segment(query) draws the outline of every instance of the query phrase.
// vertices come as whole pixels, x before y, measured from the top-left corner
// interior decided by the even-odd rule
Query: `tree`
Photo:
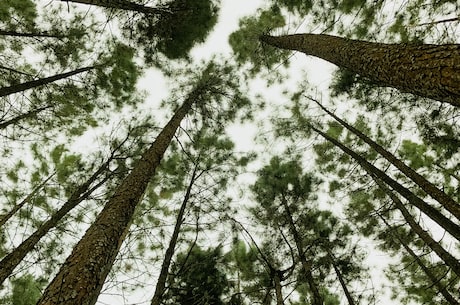
[[[449,103],[455,106],[460,106],[459,68],[460,64],[460,44],[444,45],[386,44],[361,41],[320,34],[296,34],[276,37],[267,35],[260,36],[260,41],[279,48],[299,51],[309,55],[321,58],[370,79],[378,85],[394,87],[404,92],[409,92],[421,96]]]

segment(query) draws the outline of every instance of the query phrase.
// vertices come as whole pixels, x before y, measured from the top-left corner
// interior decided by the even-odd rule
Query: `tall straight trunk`
[[[149,148],[144,153],[131,172],[120,184],[101,212],[82,238],[73,249],[72,253],[61,267],[57,275],[47,287],[37,305],[67,304],[94,305],[125,237],[128,232],[136,207],[144,193],[174,135],[182,120],[189,111],[192,105],[201,94],[203,88],[199,87],[192,92],[166,125]]]
[[[190,182],[188,186],[178,214],[172,236],[167,249],[163,260],[159,277],[156,286],[153,298],[152,297],[151,304],[154,305],[160,305],[164,292],[169,269],[177,242],[182,223],[183,223],[185,210],[190,197],[192,188],[196,180],[197,174],[197,167],[195,166]]]
[[[38,191],[40,191],[55,174],[56,173],[54,173],[49,176],[41,183],[33,189],[31,193],[27,195],[24,199],[13,207],[9,212],[4,215],[3,214],[0,218],[0,227],[2,227],[14,214],[32,199]]]
[[[274,275],[274,279],[273,277],[274,282],[276,298],[277,305],[284,305],[284,300],[282,295],[281,276],[279,271],[275,270]]]
[[[11,274],[29,252],[33,250],[39,241],[53,228],[59,223],[59,221],[81,202],[89,197],[89,195],[104,183],[110,177],[108,175],[98,183],[90,189],[89,188],[107,169],[110,160],[99,167],[87,181],[81,185],[72,193],[70,197],[58,211],[57,211],[32,234],[10,253],[0,261],[0,284],[2,284]]]
[[[62,35],[58,35],[45,32],[21,32],[4,30],[0,29],[0,36],[6,36],[25,37],[31,37],[29,38],[37,37],[56,38],[61,38],[65,37]]]
[[[0,123],[0,130],[4,129],[10,125],[16,124],[17,123],[24,119],[37,117],[36,116],[37,114],[45,110],[53,107],[52,105],[48,105],[35,109],[31,110],[25,113],[19,115],[6,121],[4,121]]]
[[[335,272],[343,290],[346,297],[349,305],[354,305],[356,304],[349,290],[341,272],[336,263],[335,257],[334,256],[329,249],[327,249],[327,253]]]
[[[434,185],[391,153],[368,137],[357,129],[338,117],[327,109],[321,104],[319,102],[315,101],[323,110],[331,116],[343,126],[356,135],[369,145],[414,182],[429,195],[440,203],[447,210],[459,220],[460,220],[460,204],[455,201],[441,190]]]
[[[460,226],[456,224],[436,209],[428,204],[406,188],[370,163],[358,154],[344,145],[342,143],[326,134],[320,130],[312,126],[310,126],[313,130],[332,143],[354,159],[367,171],[375,174],[379,178],[400,194],[425,214],[436,222],[439,226],[443,228],[455,238],[460,241]]]
[[[157,7],[151,7],[142,5],[132,2],[124,0],[61,0],[59,1],[77,3],[91,5],[108,8],[124,10],[133,11],[145,14],[155,15],[159,15],[164,14],[170,12],[166,9]]]
[[[14,85],[7,87],[0,88],[0,97],[23,91],[37,87],[49,84],[58,80],[64,79],[68,77],[88,71],[89,71],[95,68],[95,65],[90,67],[86,67],[77,69],[69,72],[63,73],[48,77],[40,79]]]
[[[287,218],[288,218],[290,231],[293,235],[296,246],[302,266],[304,270],[307,282],[309,286],[313,296],[312,305],[323,305],[324,301],[321,295],[320,295],[318,287],[315,282],[311,271],[312,267],[312,263],[306,257],[303,249],[302,240],[297,230],[291,214],[287,201],[283,196],[282,203],[285,209]]]
[[[370,79],[379,85],[393,87],[406,92],[448,103],[458,107],[460,103],[460,44],[433,45],[425,44],[389,44],[368,42],[321,34],[295,34],[275,37],[267,35],[260,36],[261,41],[275,47],[279,48],[299,51],[309,55],[321,58],[341,67]]]
[[[374,174],[370,173],[375,181],[379,186],[391,199],[397,208],[401,213],[413,232],[415,232],[424,242],[427,246],[435,252],[454,273],[460,276],[460,261],[453,256],[448,252],[426,232],[414,219],[410,212],[406,208],[401,200],[378,178]]]
[[[460,304],[450,293],[446,288],[436,277],[420,258],[402,239],[395,231],[392,235],[396,238],[406,251],[415,261],[427,276],[431,282],[433,286],[436,286],[438,290],[448,302],[452,305],[460,305]],[[391,229],[392,227],[386,220],[382,215],[378,214],[379,218],[385,223],[385,225]]]

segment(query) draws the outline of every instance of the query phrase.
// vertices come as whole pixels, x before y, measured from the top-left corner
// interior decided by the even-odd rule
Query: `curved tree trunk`
[[[192,105],[201,94],[204,88],[200,87],[192,92],[163,129],[149,148],[143,154],[129,175],[123,180],[96,219],[75,247],[60,269],[57,275],[47,287],[37,305],[65,304],[94,305],[126,235],[136,208],[159,164],[174,135],[182,120],[189,111]]]
[[[126,10],[131,11],[135,11],[140,13],[153,15],[158,14],[163,14],[168,12],[168,10],[160,8],[141,5],[136,3],[124,0],[61,0],[59,1],[77,3],[91,5],[108,8]]]
[[[184,216],[185,210],[191,194],[191,190],[196,180],[197,174],[197,166],[195,166],[192,176],[178,214],[176,220],[174,230],[163,260],[160,273],[155,289],[154,295],[151,301],[151,305],[160,305],[165,289],[168,272],[170,266],[181,227],[184,220]]]
[[[87,67],[81,68],[68,72],[40,79],[14,85],[7,87],[0,88],[0,97],[23,91],[37,87],[49,84],[58,80],[64,79],[68,77],[88,71],[89,71],[95,68],[95,66],[90,66],[92,67]]]
[[[343,68],[368,78],[377,84],[396,88],[403,92],[408,92],[417,95],[448,103],[460,107],[460,44],[433,45],[423,44],[387,44],[362,41],[321,34],[295,34],[275,37],[267,35],[260,36],[261,41],[275,47],[279,48],[299,51],[309,55],[321,58]]]
[[[106,177],[89,190],[89,187],[106,171],[111,158],[98,168],[98,169],[88,180],[77,188],[72,194],[66,203],[46,221],[31,235],[10,253],[0,261],[0,284],[4,282],[11,274],[29,252],[32,251],[41,238],[45,236],[49,231],[51,229],[55,227],[61,219],[81,202],[89,197],[90,194],[108,180],[109,176]]]
[[[414,259],[420,267],[430,280],[432,284],[438,288],[438,290],[448,302],[452,305],[460,305],[460,304],[440,282],[436,277],[420,258],[401,238],[397,233],[391,234],[397,239],[411,257],[415,258]],[[384,222],[387,227],[392,228],[390,225],[382,215],[378,214],[379,218]]]
[[[455,238],[460,241],[460,226],[456,224],[433,207],[428,204],[406,188],[370,163],[358,154],[347,147],[337,140],[331,137],[317,128],[310,126],[310,128],[319,134],[324,138],[338,147],[347,154],[354,159],[367,171],[376,175],[380,179],[390,186],[405,198],[413,205],[420,209],[425,214],[436,222],[439,226],[443,228]]]
[[[429,195],[440,203],[447,210],[459,220],[460,220],[460,204],[455,201],[441,190],[434,185],[403,162],[384,148],[361,132],[338,117],[327,109],[321,104],[319,102],[315,101],[323,110],[331,116],[343,126],[369,145],[414,182]]]

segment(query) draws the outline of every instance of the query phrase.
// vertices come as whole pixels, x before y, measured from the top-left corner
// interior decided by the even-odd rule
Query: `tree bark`
[[[4,129],[10,125],[15,124],[24,119],[29,118],[33,118],[39,113],[45,110],[53,107],[52,105],[48,105],[35,109],[31,110],[25,113],[19,115],[6,121],[4,121],[0,123],[0,130],[3,129]]]
[[[287,201],[283,196],[282,200],[281,200],[285,210],[289,223],[290,230],[293,235],[294,239],[301,263],[305,273],[306,279],[311,291],[313,296],[312,305],[323,305],[324,301],[321,295],[320,295],[318,287],[315,282],[311,270],[312,266],[311,265],[311,261],[307,260],[303,248],[302,243],[302,239],[299,234],[295,226]]]
[[[376,176],[390,186],[405,198],[413,205],[420,209],[425,214],[436,222],[439,226],[443,228],[455,238],[460,241],[460,226],[456,224],[433,207],[428,204],[406,188],[370,163],[358,154],[347,147],[337,140],[331,137],[320,130],[310,125],[310,128],[332,143],[354,159],[367,171],[374,173]]]
[[[460,304],[440,282],[436,277],[420,258],[401,238],[397,233],[391,234],[396,237],[396,238],[404,248],[409,255],[414,258],[414,259],[420,267],[430,280],[432,284],[438,288],[438,290],[448,302],[452,305],[460,305]],[[392,228],[383,216],[379,214],[379,218],[384,222],[387,227]]]
[[[61,38],[66,37],[62,35],[58,35],[44,32],[19,32],[15,31],[1,30],[0,28],[0,36],[6,36],[23,37],[27,37],[31,38],[36,37],[57,38]]]
[[[203,88],[199,87],[192,92],[163,129],[149,148],[144,153],[131,172],[120,184],[101,212],[82,238],[73,249],[71,254],[64,263],[56,276],[47,287],[37,305],[71,305],[75,304],[84,305],[94,305],[125,237],[128,232],[136,207],[145,191],[174,135],[182,120],[189,111],[192,105],[200,95]]]
[[[59,1],[77,3],[91,5],[108,8],[124,10],[133,11],[145,14],[155,15],[159,15],[164,14],[170,12],[166,9],[155,7],[151,7],[138,4],[133,2],[122,0],[61,0]]]
[[[273,277],[274,282],[277,305],[284,305],[284,302],[282,294],[281,278],[280,273],[278,270],[275,270],[274,275],[274,279]]]
[[[2,284],[11,274],[14,270],[29,252],[32,251],[41,238],[45,236],[49,231],[51,229],[55,227],[61,219],[81,202],[89,197],[89,195],[104,183],[109,177],[109,175],[90,189],[89,188],[102,174],[106,170],[111,159],[110,159],[102,165],[89,179],[75,190],[65,204],[45,222],[31,235],[10,253],[0,261],[0,284]]]
[[[347,299],[349,305],[354,305],[356,304],[348,288],[340,270],[339,269],[336,263],[334,255],[331,253],[329,249],[327,249],[328,256],[330,260],[338,279],[344,292]]]
[[[165,254],[162,264],[160,273],[155,289],[154,295],[151,301],[151,305],[160,305],[165,289],[168,272],[170,266],[181,227],[184,220],[183,219],[186,207],[190,197],[192,188],[196,180],[197,174],[197,167],[195,166],[192,176],[178,214],[172,236]]]
[[[95,68],[95,66],[90,66],[92,67],[87,67],[81,68],[68,72],[44,78],[23,83],[14,85],[7,87],[0,88],[0,97],[27,90],[33,88],[49,84],[58,80],[62,79],[91,70]]]
[[[455,201],[441,190],[434,185],[403,162],[380,145],[352,126],[332,113],[321,104],[319,102],[315,101],[322,109],[347,129],[356,135],[362,140],[369,145],[414,182],[429,195],[440,203],[447,210],[459,220],[460,220],[460,204]]]
[[[321,34],[295,34],[275,37],[267,35],[260,36],[261,41],[275,47],[279,48],[299,51],[309,55],[321,58],[343,68],[368,78],[379,85],[393,87],[402,91],[448,103],[460,107],[460,44],[433,45],[425,44],[387,44],[362,41]]]
[[[406,221],[409,225],[413,232],[415,232],[424,242],[427,246],[435,252],[454,273],[460,276],[460,261],[455,258],[448,252],[426,232],[414,219],[410,212],[406,208],[401,200],[390,190],[384,184],[381,180],[370,173],[374,179],[374,180],[384,191],[391,199],[397,208],[401,213]]]

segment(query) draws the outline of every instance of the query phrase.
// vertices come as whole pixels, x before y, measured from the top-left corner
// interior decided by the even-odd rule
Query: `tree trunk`
[[[37,305],[50,305],[55,304],[64,305],[94,305],[125,237],[128,232],[136,207],[145,191],[174,135],[182,120],[189,111],[192,105],[201,94],[202,86],[192,92],[163,129],[149,148],[144,153],[131,172],[120,184],[101,212],[82,238],[73,249],[72,253],[66,260],[56,276],[47,287]]]
[[[406,188],[370,163],[358,154],[347,147],[337,140],[331,137],[313,126],[310,126],[313,130],[332,143],[354,159],[367,171],[375,174],[380,179],[390,186],[405,198],[413,205],[420,209],[425,214],[436,222],[439,226],[443,228],[455,238],[460,241],[460,226],[456,224],[437,210],[428,204]]]
[[[355,305],[355,303],[351,294],[341,273],[336,263],[335,258],[328,248],[327,250],[328,256],[330,260],[338,279],[344,292],[347,299],[349,305]]]
[[[62,38],[66,36],[60,35],[52,34],[44,32],[27,32],[29,33],[13,31],[3,30],[0,29],[0,36],[5,36],[24,37],[32,37],[30,38],[37,37],[57,38]]]
[[[460,44],[433,45],[425,44],[385,44],[354,40],[321,34],[295,34],[276,37],[265,35],[260,36],[261,41],[278,48],[300,51],[306,54],[321,58],[343,68],[368,78],[379,85],[394,87],[402,91],[448,103],[460,107]]]
[[[123,10],[134,11],[145,14],[155,15],[159,15],[164,14],[170,12],[166,9],[155,7],[151,7],[138,4],[133,2],[122,0],[61,0],[59,1],[77,3],[91,5],[108,8],[117,9]]]
[[[104,183],[110,176],[106,177],[89,190],[88,189],[101,175],[106,170],[111,159],[110,159],[102,165],[89,179],[75,190],[65,204],[45,222],[31,235],[10,253],[0,261],[0,284],[2,284],[11,274],[14,270],[29,252],[32,251],[41,238],[45,236],[49,231],[57,225],[59,221],[81,202],[89,197],[90,194]]]
[[[45,85],[56,81],[62,79],[81,73],[94,69],[96,67],[93,66],[81,68],[68,72],[48,77],[19,84],[14,85],[7,87],[0,88],[0,97],[27,90],[33,88]]]
[[[381,180],[370,173],[374,179],[374,180],[385,192],[391,199],[395,205],[397,209],[399,209],[407,223],[408,223],[412,231],[416,233],[424,242],[427,246],[435,252],[454,273],[460,276],[460,261],[455,258],[448,252],[426,232],[414,219],[410,212],[406,208],[399,198],[390,190],[384,184]]]
[[[460,304],[440,282],[436,277],[420,258],[401,238],[397,233],[391,234],[397,239],[411,257],[415,258],[414,259],[430,280],[432,284],[438,288],[438,290],[448,302],[452,305],[460,305]],[[390,225],[382,215],[378,214],[379,218],[384,222],[387,227],[392,228]]]
[[[321,104],[315,101],[323,110],[331,116],[343,126],[356,135],[362,140],[371,146],[376,151],[380,154],[403,173],[418,185],[422,189],[433,198],[439,202],[447,210],[459,220],[460,220],[460,204],[455,201],[441,190],[434,185],[403,162],[377,143],[372,140],[364,134],[328,110]]]
[[[156,286],[153,298],[152,297],[151,304],[154,305],[160,305],[165,289],[166,282],[171,261],[174,254],[174,251],[182,224],[184,220],[183,219],[186,207],[190,197],[192,188],[196,180],[197,172],[197,166],[196,165],[193,173],[177,217],[176,222],[173,233],[164,257],[159,277]]]
[[[281,277],[280,273],[278,270],[274,270],[274,279],[273,277],[274,282],[276,297],[277,305],[284,305],[284,302],[282,294]]]
[[[47,183],[55,174],[56,173],[53,173],[46,179],[32,190],[32,192],[25,197],[22,201],[14,206],[11,210],[11,211],[4,215],[0,217],[0,227],[2,227],[13,215],[33,198],[38,191],[44,187]]]
[[[54,107],[51,105],[47,105],[27,112],[19,115],[6,121],[1,122],[0,125],[0,130],[3,129],[4,129],[10,125],[15,124],[24,119],[29,118],[33,118],[39,113],[45,110]]]
[[[312,266],[311,265],[311,261],[307,260],[307,259],[303,250],[302,240],[296,228],[287,202],[283,196],[282,203],[285,209],[287,218],[288,218],[290,230],[293,235],[297,250],[298,250],[300,260],[305,273],[306,279],[312,293],[313,297],[312,305],[323,305],[324,301],[321,295],[320,295],[318,287],[315,282],[311,270]]]

